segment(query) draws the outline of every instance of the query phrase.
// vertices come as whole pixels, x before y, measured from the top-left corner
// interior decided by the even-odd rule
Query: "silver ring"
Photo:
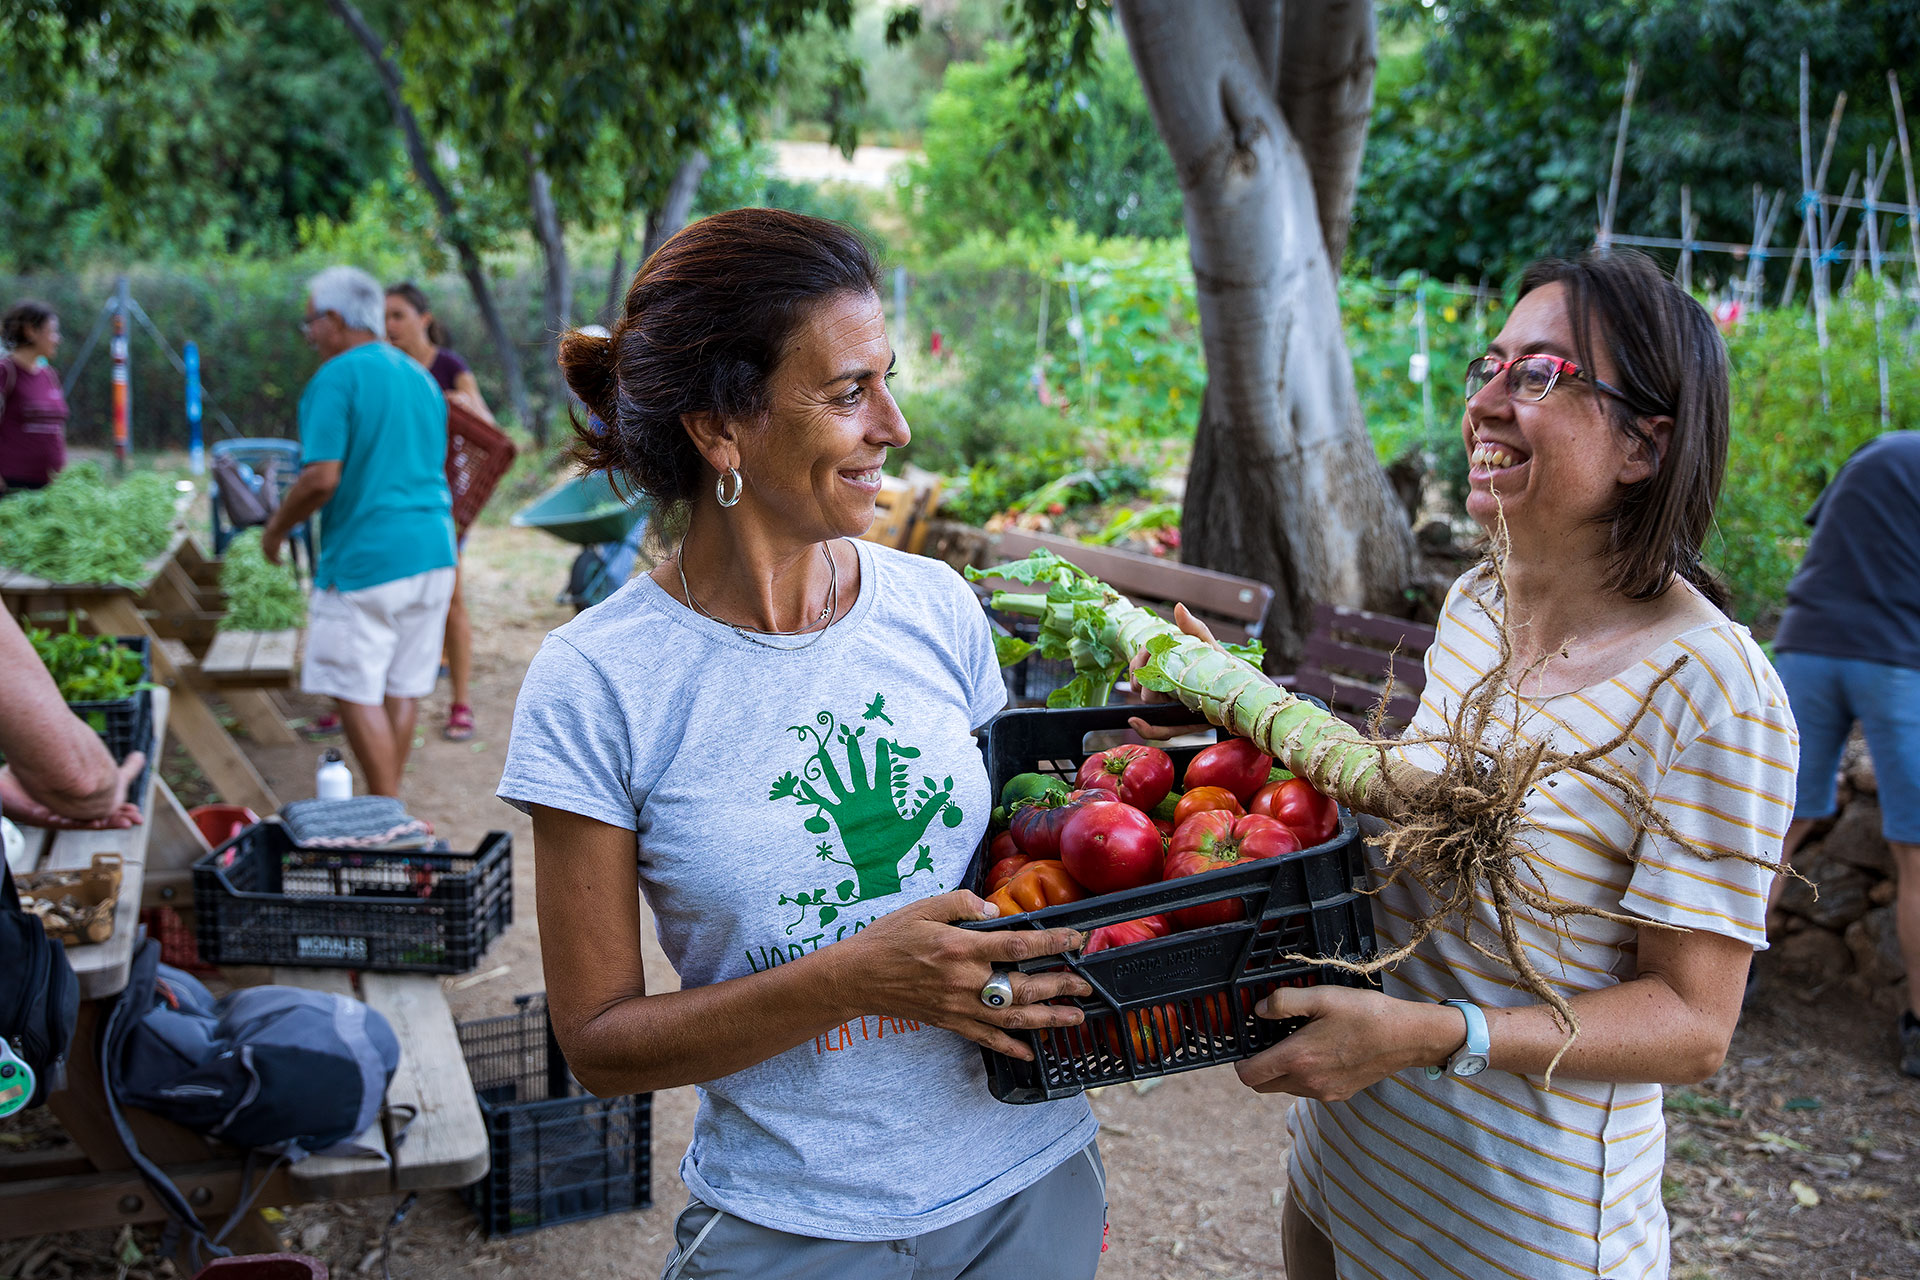
[[[1013,994],[1010,976],[1004,972],[996,972],[981,989],[980,996],[982,1003],[988,1007],[998,1009],[1013,1002]]]

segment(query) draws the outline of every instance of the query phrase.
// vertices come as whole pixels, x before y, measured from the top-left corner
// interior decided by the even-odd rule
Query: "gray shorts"
[[[888,1241],[843,1241],[794,1235],[751,1223],[692,1198],[675,1223],[675,1247],[660,1280],[947,1280],[988,1280],[1023,1275],[1059,1280],[1091,1280],[1098,1267],[1105,1230],[1106,1203],[1104,1169],[1095,1145],[1090,1143],[1035,1184],[1004,1201],[948,1227],[904,1239]]]

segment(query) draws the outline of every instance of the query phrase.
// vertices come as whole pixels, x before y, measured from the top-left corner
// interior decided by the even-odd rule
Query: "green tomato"
[[[1011,813],[1017,804],[1046,796],[1063,797],[1071,790],[1065,781],[1052,776],[1029,772],[1016,775],[1007,781],[1000,794],[1001,805]]]

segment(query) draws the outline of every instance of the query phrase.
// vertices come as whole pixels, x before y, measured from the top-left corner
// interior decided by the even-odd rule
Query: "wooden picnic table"
[[[138,933],[137,921],[149,864],[176,865],[206,847],[192,842],[171,821],[155,817],[157,769],[142,800],[151,820],[121,831],[26,831],[43,870],[88,866],[96,852],[119,853],[124,863],[113,936],[103,943],[69,947],[68,958],[80,979],[83,1000],[68,1063],[67,1087],[49,1098],[49,1106],[73,1142],[73,1149],[0,1155],[0,1239],[162,1220],[165,1214],[136,1171],[108,1114],[99,1061],[99,1034],[111,1003],[127,984]],[[357,994],[344,970],[274,969],[270,981],[355,995],[390,1019],[403,1053],[380,1121],[359,1140],[380,1157],[312,1157],[273,1172],[254,1203],[267,1206],[468,1185],[489,1168],[488,1138],[439,977],[420,974],[362,974]],[[144,1154],[167,1171],[211,1230],[223,1224],[241,1196],[246,1166],[240,1153],[151,1114],[129,1109],[126,1114]],[[243,1252],[278,1249],[276,1234],[256,1212],[248,1214],[228,1241]],[[164,737],[171,698],[164,688],[154,694],[155,747]],[[406,1107],[417,1115],[403,1126]]]
[[[79,614],[98,634],[149,638],[154,680],[174,692],[171,730],[223,799],[265,816],[279,809],[279,801],[205,699],[216,691],[255,742],[281,746],[299,741],[266,690],[292,683],[299,632],[223,633],[217,629],[225,607],[217,586],[217,563],[204,558],[190,534],[181,529],[164,552],[147,563],[145,580],[132,586],[109,583],[56,583],[0,565],[0,600],[15,615]],[[161,783],[163,802],[172,803],[171,792]]]

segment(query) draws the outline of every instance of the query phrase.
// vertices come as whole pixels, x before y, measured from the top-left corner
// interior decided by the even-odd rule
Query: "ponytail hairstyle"
[[[1708,311],[1639,252],[1616,250],[1605,253],[1591,251],[1574,260],[1546,259],[1528,266],[1521,280],[1519,297],[1556,282],[1564,287],[1579,363],[1590,372],[1598,369],[1593,353],[1604,347],[1615,371],[1612,379],[1626,398],[1599,397],[1616,430],[1641,444],[1654,461],[1653,475],[1626,488],[1613,508],[1599,518],[1607,527],[1608,587],[1636,601],[1659,597],[1678,575],[1694,585],[1719,608],[1727,605],[1726,589],[1700,558],[1726,470],[1729,442],[1729,368],[1726,347]],[[1641,422],[1659,415],[1674,422],[1664,455]]]
[[[30,340],[31,333],[47,323],[56,313],[49,304],[35,299],[20,299],[0,316],[0,342],[8,351],[24,345]]]
[[[436,347],[449,348],[452,344],[449,332],[443,324],[434,314],[423,291],[409,280],[390,285],[385,291],[388,296],[397,296],[419,313],[427,318],[427,338]]]
[[[684,508],[710,480],[710,476],[683,423],[686,416],[710,412],[729,419],[757,419],[769,412],[768,385],[794,334],[814,308],[830,298],[879,294],[879,269],[873,253],[857,233],[837,222],[778,209],[746,208],[714,215],[688,225],[659,248],[638,271],[608,337],[571,329],[560,341],[559,362],[570,388],[593,416],[584,424],[576,412],[574,457],[589,470],[605,472],[630,491],[645,493],[670,508]]]

